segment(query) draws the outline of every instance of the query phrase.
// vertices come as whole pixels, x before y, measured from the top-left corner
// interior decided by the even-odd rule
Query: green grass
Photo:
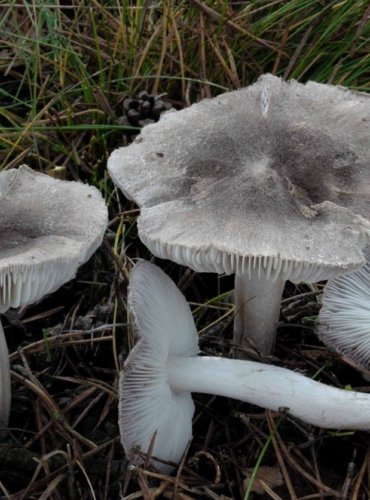
[[[41,170],[47,170],[51,164],[70,167],[74,178],[79,171],[84,178],[95,171],[102,176],[109,151],[117,145],[124,130],[116,122],[123,113],[122,102],[124,95],[134,95],[142,89],[164,93],[179,105],[253,82],[264,71],[290,78],[334,83],[365,91],[370,89],[369,47],[370,23],[366,22],[369,12],[367,0],[333,1],[303,0],[239,2],[212,1],[112,2],[70,2],[62,8],[57,1],[38,1],[19,3],[12,0],[1,6],[3,14],[0,18],[1,70],[3,81],[0,91],[0,168],[7,168],[26,162]]]
[[[132,498],[154,498],[163,484],[169,498],[254,498],[253,481],[243,489],[244,470],[253,469],[253,480],[262,465],[281,467],[287,487],[277,498],[301,498],[343,497],[344,491],[351,491],[354,498],[367,498],[368,435],[327,433],[285,418],[268,416],[261,410],[218,398],[198,397],[193,442],[188,457],[192,468],[182,470],[177,478],[164,478],[149,472],[127,473],[116,422],[116,390],[119,355],[133,345],[130,331],[116,327],[127,321],[126,301],[127,276],[132,257],[151,257],[136,236],[137,209],[114,191],[105,166],[109,155],[133,130],[119,124],[125,98],[144,90],[163,94],[176,108],[254,82],[261,73],[270,72],[283,77],[339,84],[360,91],[370,92],[370,8],[367,0],[266,0],[244,1],[208,0],[67,1],[9,0],[0,4],[0,170],[26,163],[38,170],[69,179],[88,181],[101,189],[110,208],[111,219],[107,238],[100,252],[82,272],[84,277],[56,294],[52,304],[30,312],[24,323],[32,327],[39,314],[53,326],[56,305],[63,309],[64,336],[48,330],[44,324],[32,328],[45,336],[35,335],[25,339],[21,351],[11,345],[14,389],[13,428],[9,449],[0,446],[0,497],[11,498],[13,491],[22,491],[23,498],[115,498],[132,492]],[[206,277],[172,265],[166,268],[191,297],[203,352],[227,356],[233,311],[227,278]],[[285,317],[283,304],[283,316],[286,321],[285,341],[275,352],[280,364],[339,386],[343,383],[362,385],[359,380],[341,376],[345,370],[327,351],[312,344],[312,323],[300,323]],[[75,318],[94,317],[96,305],[107,308],[105,333],[74,330]],[[307,307],[307,288],[287,284],[286,293],[296,301],[293,318]],[[25,472],[15,474],[10,464],[12,452],[18,453]],[[345,469],[354,461],[356,477]],[[43,455],[42,467],[35,462]],[[52,417],[63,415],[63,423]]]

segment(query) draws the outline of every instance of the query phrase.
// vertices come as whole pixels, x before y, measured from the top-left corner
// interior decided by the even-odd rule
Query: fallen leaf
[[[260,494],[264,494],[267,489],[272,489],[283,484],[283,478],[278,465],[272,467],[266,466],[261,466],[257,471],[253,483],[251,491]],[[244,486],[246,490],[250,482],[253,474],[254,468],[250,468],[243,471],[246,477],[244,481]]]

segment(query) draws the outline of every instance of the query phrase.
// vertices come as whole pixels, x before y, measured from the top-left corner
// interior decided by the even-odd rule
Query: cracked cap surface
[[[140,237],[155,255],[170,259],[199,271],[251,274],[255,269],[273,278],[279,275],[294,281],[315,281],[332,277],[342,272],[358,268],[364,261],[361,249],[369,239],[370,199],[370,96],[340,87],[309,82],[304,85],[294,81],[287,82],[271,75],[264,75],[252,86],[205,100],[179,112],[168,112],[158,123],[145,127],[133,145],[113,151],[107,166],[113,179],[127,197],[133,200],[142,208],[138,223]]]

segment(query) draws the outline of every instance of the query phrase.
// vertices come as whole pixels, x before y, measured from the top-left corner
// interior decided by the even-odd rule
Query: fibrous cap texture
[[[184,297],[169,277],[156,266],[144,261],[139,261],[134,268],[130,277],[128,305],[130,310],[137,342],[126,361],[120,378],[119,395],[119,423],[122,443],[127,456],[132,463],[140,463],[143,459],[141,454],[148,451],[153,440],[152,455],[164,461],[178,463],[192,436],[192,420],[194,405],[190,393],[172,391],[167,376],[166,362],[172,356],[195,356],[198,352],[198,338],[192,315]],[[158,461],[154,461],[155,467],[164,472],[168,472],[173,468]]]
[[[0,173],[0,312],[4,312],[10,307],[16,307],[30,303],[40,299],[46,294],[52,292],[74,277],[79,266],[87,261],[100,244],[107,224],[107,210],[99,191],[93,187],[77,182],[58,180],[23,166],[17,169],[11,169]]]
[[[281,276],[294,281],[314,281],[331,278],[342,272],[358,268],[364,261],[361,249],[369,239],[370,199],[370,96],[340,87],[309,82],[304,85],[294,81],[287,82],[271,75],[264,75],[252,86],[205,100],[179,112],[168,112],[158,123],[145,127],[133,145],[113,151],[107,166],[114,181],[128,198],[133,199],[142,208],[138,223],[140,237],[154,254],[189,266],[197,271],[249,273],[255,269],[273,279]]]

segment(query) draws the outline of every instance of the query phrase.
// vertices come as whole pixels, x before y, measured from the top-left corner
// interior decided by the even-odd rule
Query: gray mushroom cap
[[[76,182],[62,181],[34,171],[24,165],[17,169],[12,169],[0,172],[0,313],[5,311],[10,307],[16,307],[30,303],[40,299],[47,293],[51,293],[74,277],[79,266],[87,261],[100,244],[107,224],[107,210],[101,195],[98,190],[93,187]]]
[[[121,372],[119,388],[119,424],[122,444],[131,463],[143,463],[142,453],[147,453],[153,440],[152,455],[166,461],[175,463],[179,462],[192,436],[192,419],[194,411],[194,404],[189,391],[181,392],[174,391],[169,384],[166,363],[171,356],[194,356],[198,354],[198,336],[189,306],[173,281],[158,268],[148,262],[139,261],[132,270],[130,277],[128,304],[132,316],[134,332],[138,341],[130,353]],[[155,466],[163,472],[169,472],[174,468],[154,459]]]
[[[364,261],[361,249],[369,239],[370,199],[370,96],[334,86],[310,82],[304,85],[293,81],[287,82],[271,75],[264,75],[252,86],[203,101],[179,112],[168,112],[158,123],[146,126],[132,145],[114,151],[109,159],[108,168],[113,179],[127,197],[134,200],[142,209],[138,222],[139,236],[155,255],[170,259],[199,271],[245,274],[257,269],[268,277],[281,277],[295,281],[313,281],[330,278],[342,272],[358,268]]]

